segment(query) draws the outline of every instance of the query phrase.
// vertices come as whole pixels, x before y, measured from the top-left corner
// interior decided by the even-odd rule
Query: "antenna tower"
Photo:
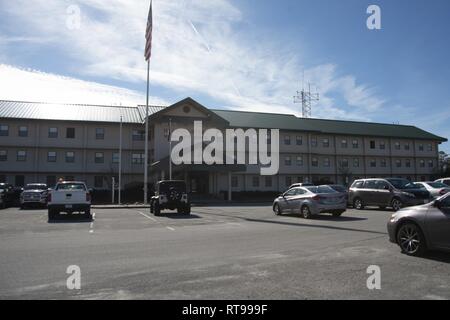
[[[294,97],[294,103],[297,104],[302,104],[302,117],[305,118],[311,118],[312,116],[312,102],[315,101],[319,101],[319,93],[311,93],[311,86],[309,82],[308,84],[308,88],[309,89],[305,90],[303,85],[302,84],[302,89],[301,91],[297,91],[296,95]]]

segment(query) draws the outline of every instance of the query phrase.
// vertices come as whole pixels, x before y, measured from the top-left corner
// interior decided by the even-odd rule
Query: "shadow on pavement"
[[[331,221],[340,222],[357,221],[368,220],[367,218],[355,217],[345,216],[335,217],[330,215],[324,214],[319,215],[315,216],[311,219],[316,220]],[[301,218],[299,214],[292,213],[290,214],[283,214],[283,216]]]
[[[439,262],[450,263],[450,253],[446,252],[434,251],[429,251],[423,256],[419,258],[437,261]]]
[[[85,218],[81,215],[73,214],[71,215],[61,215],[57,217],[52,219],[53,220],[48,220],[48,223],[89,223],[94,222],[95,219],[91,218]]]
[[[160,218],[163,217],[163,218],[165,217],[170,219],[185,220],[197,219],[201,219],[203,218],[195,214],[185,215],[186,214],[170,213],[161,213]]]

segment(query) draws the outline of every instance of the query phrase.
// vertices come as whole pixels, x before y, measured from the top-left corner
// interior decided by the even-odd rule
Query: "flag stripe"
[[[153,20],[152,7],[152,3],[151,1],[149,12],[147,24],[145,39],[146,38],[145,54],[144,54],[146,61],[149,61],[151,56],[152,42],[152,38]]]

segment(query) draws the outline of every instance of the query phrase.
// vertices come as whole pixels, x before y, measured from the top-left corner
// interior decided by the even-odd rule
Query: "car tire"
[[[332,216],[335,217],[339,217],[346,211],[336,211],[332,213]]]
[[[84,213],[84,217],[87,219],[92,220],[91,210],[90,212],[90,210],[86,210]]]
[[[364,204],[361,198],[355,198],[353,201],[353,207],[358,210],[363,210],[364,208]]]
[[[54,210],[50,210],[49,208],[48,213],[48,220],[51,221],[55,220],[55,219],[57,215],[56,211]]]
[[[277,204],[275,204],[273,210],[275,213],[275,214],[279,216],[282,215],[282,211],[279,205]]]
[[[155,212],[153,212],[155,216],[160,216],[161,214],[161,210],[159,204],[155,202],[154,204],[153,211]]]
[[[403,203],[400,199],[396,198],[393,198],[391,202],[391,206],[394,211],[398,211],[399,210],[403,207]]]
[[[415,223],[408,222],[401,225],[398,229],[396,237],[397,237],[397,244],[401,247],[402,252],[410,256],[422,256],[427,251],[426,240],[421,230]]]
[[[301,207],[301,216],[305,219],[311,219],[312,217],[312,215],[310,209],[307,205],[305,205]]]

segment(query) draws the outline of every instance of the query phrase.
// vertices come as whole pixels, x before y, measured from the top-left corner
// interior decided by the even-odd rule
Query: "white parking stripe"
[[[154,218],[142,212],[138,211],[138,213],[147,218],[155,222],[156,222],[158,221]]]
[[[94,233],[94,222],[96,213],[94,213],[96,212],[92,213],[92,222],[90,224],[90,228],[89,233],[92,233],[90,234]]]
[[[168,227],[166,227],[168,230],[175,231],[175,229],[171,227],[166,226]]]

